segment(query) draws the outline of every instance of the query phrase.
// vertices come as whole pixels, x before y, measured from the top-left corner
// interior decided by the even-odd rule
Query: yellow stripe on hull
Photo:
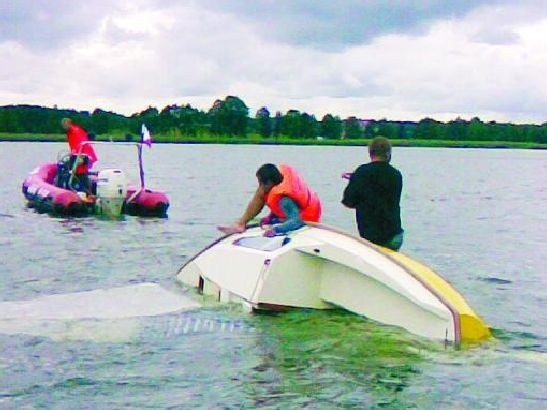
[[[379,248],[393,260],[403,267],[430,289],[445,303],[456,313],[459,319],[459,323],[460,341],[473,342],[484,340],[491,336],[490,329],[482,319],[478,316],[459,293],[444,279],[427,266],[409,257],[402,253],[385,248]]]

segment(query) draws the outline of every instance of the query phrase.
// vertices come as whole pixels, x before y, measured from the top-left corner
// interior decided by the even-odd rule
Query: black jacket
[[[361,165],[352,175],[343,195],[342,203],[351,208],[355,208],[358,228],[360,236],[378,244],[382,244],[388,241],[395,235],[402,232],[400,212],[400,202],[402,187],[402,176],[400,172],[385,161],[377,161]]]

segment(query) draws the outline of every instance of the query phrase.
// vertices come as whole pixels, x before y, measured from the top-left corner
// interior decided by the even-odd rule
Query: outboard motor
[[[101,214],[116,217],[120,216],[127,193],[127,183],[125,175],[120,169],[105,169],[98,173],[96,194],[97,198],[96,204],[98,213]]]

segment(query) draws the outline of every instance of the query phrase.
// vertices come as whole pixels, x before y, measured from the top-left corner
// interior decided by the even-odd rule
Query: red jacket
[[[81,144],[85,141],[88,141],[88,137],[86,132],[80,127],[71,123],[67,131],[67,137],[71,155],[77,155],[80,151]],[[81,153],[88,157],[88,165],[79,165],[76,170],[76,173],[79,174],[86,173],[98,159],[94,149],[91,144],[84,144],[81,149]]]
[[[298,173],[292,167],[282,164],[278,167],[283,177],[283,181],[279,184],[273,187],[264,198],[266,203],[271,210],[273,214],[281,218],[286,218],[279,204],[281,197],[286,196],[295,201],[300,210],[300,215],[303,221],[319,222],[321,215],[321,204],[318,195],[308,187]]]

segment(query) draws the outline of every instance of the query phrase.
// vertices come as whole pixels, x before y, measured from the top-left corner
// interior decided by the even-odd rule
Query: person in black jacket
[[[343,174],[344,177],[349,178],[349,182],[343,193],[342,205],[356,209],[356,218],[360,236],[376,244],[395,250],[401,249],[403,239],[403,230],[401,226],[400,207],[400,202],[402,187],[402,175],[397,169],[390,165],[391,153],[391,145],[388,139],[383,137],[377,137],[370,142],[368,148],[371,161],[361,165],[351,174]]]

